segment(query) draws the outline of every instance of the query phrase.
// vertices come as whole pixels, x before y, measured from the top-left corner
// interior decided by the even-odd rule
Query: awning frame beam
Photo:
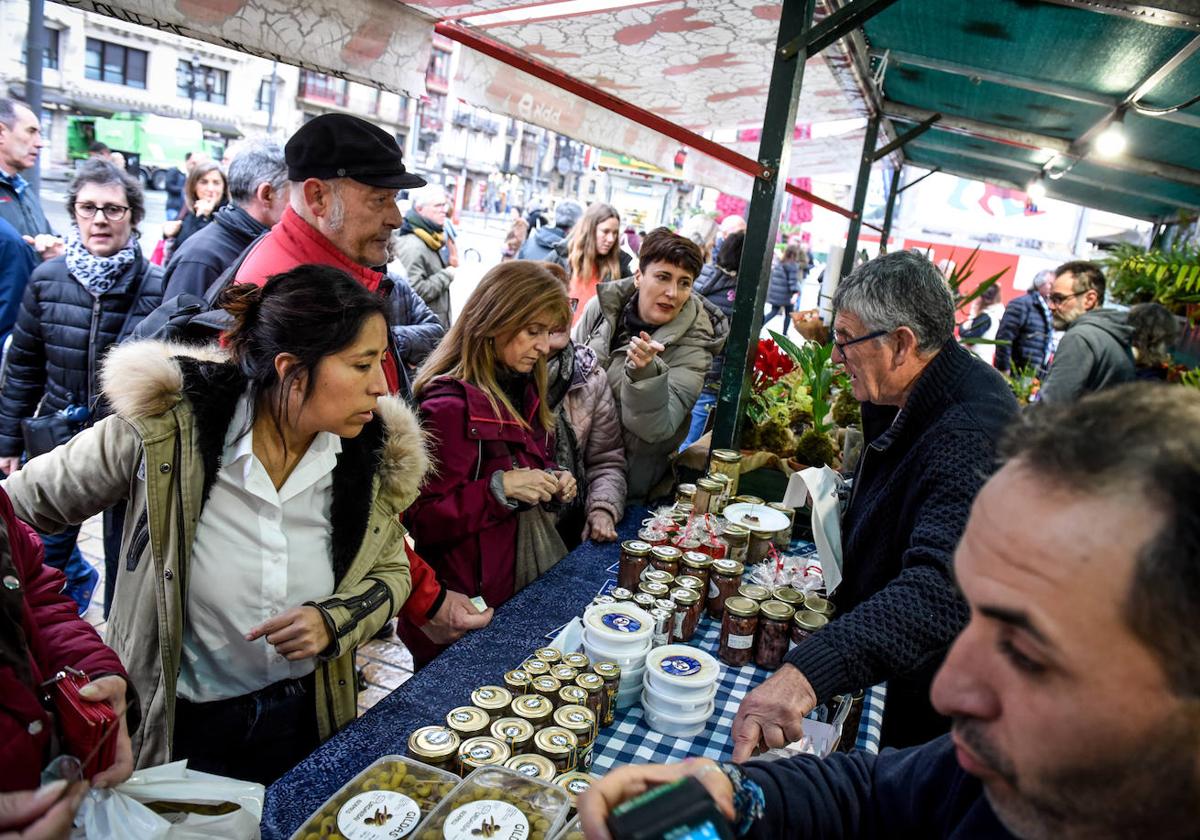
[[[798,55],[802,47],[809,58],[817,55],[827,47],[853,31],[898,0],[851,0],[848,4],[835,10],[813,26],[804,37],[798,36],[778,49],[778,55],[785,59],[791,59]]]

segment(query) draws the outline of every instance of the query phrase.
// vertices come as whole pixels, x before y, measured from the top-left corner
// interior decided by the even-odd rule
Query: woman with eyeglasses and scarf
[[[8,476],[20,469],[26,441],[22,420],[63,413],[67,435],[92,424],[106,413],[97,378],[107,348],[128,335],[139,322],[162,302],[163,270],[145,259],[139,246],[137,226],[144,216],[143,192],[137,181],[106,161],[95,159],[82,164],[68,190],[67,208],[73,222],[63,255],[43,263],[33,272],[25,291],[4,365],[3,387],[0,391],[0,467]],[[83,559],[76,546],[78,526],[57,535],[43,535],[46,562],[64,572],[68,580],[67,592],[77,603],[81,614],[86,610],[99,576]],[[115,580],[121,525],[110,510],[105,515],[105,543],[108,572],[105,612]],[[31,450],[29,458],[43,453]]]

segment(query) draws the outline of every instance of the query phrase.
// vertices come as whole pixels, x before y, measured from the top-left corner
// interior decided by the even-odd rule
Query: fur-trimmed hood
[[[114,413],[132,422],[166,414],[187,397],[196,416],[202,450],[209,450],[223,440],[236,400],[245,391],[245,379],[224,350],[217,345],[197,346],[173,344],[155,340],[118,344],[106,355],[101,374],[101,388]],[[344,439],[344,452],[349,441],[366,443],[379,478],[381,497],[401,512],[417,497],[430,465],[425,438],[416,415],[402,399],[390,396],[378,399],[375,418],[357,439]],[[204,451],[206,462],[219,454],[219,445],[216,452]],[[206,491],[211,485],[211,477],[206,482]]]

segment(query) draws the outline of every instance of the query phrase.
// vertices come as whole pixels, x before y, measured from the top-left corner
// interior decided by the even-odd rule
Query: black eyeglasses
[[[1048,301],[1056,306],[1060,306],[1068,300],[1086,293],[1086,290],[1082,292],[1067,294],[1057,293],[1053,293],[1048,296]]]
[[[857,344],[884,336],[890,333],[890,330],[878,330],[857,338],[841,342],[833,341],[834,345],[843,356],[846,352],[846,348]]]
[[[114,205],[106,205],[100,206],[90,203],[77,203],[73,205],[74,212],[80,217],[86,219],[94,218],[97,212],[101,212],[107,220],[114,222],[122,220],[130,210],[130,206]]]

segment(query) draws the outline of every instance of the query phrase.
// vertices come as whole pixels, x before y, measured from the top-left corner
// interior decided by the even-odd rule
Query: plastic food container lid
[[[654,714],[669,718],[672,722],[684,725],[692,724],[709,720],[715,709],[715,703],[711,701],[697,709],[683,715],[676,709],[667,707],[655,702],[655,697],[644,691],[641,696],[642,706]]]
[[[485,767],[474,771],[418,826],[417,832],[450,840],[479,840],[486,833],[495,840],[517,837],[527,838],[536,833],[545,836],[553,836],[567,819],[570,803],[568,794],[559,787],[502,767]]]
[[[333,817],[336,830],[344,837],[357,837],[366,820],[376,818],[381,812],[388,815],[386,833],[382,828],[378,836],[402,838],[412,835],[421,819],[429,814],[439,802],[452,792],[460,780],[452,774],[399,755],[388,755],[380,758],[358,774],[331,796],[291,837],[298,838],[315,831],[327,817]]]
[[[598,605],[587,608],[584,615],[584,624],[589,637],[609,648],[617,650],[642,647],[651,637],[653,630],[651,617],[639,607],[629,602],[621,602],[608,605]]]
[[[655,679],[673,688],[692,690],[699,692],[716,683],[720,676],[721,669],[716,659],[710,654],[696,647],[678,644],[672,644],[656,648],[648,655],[646,665],[647,673],[653,673]]]
[[[668,689],[651,678],[644,681],[644,690],[656,707],[668,713],[688,714],[708,705],[714,701],[718,686],[715,682],[705,690],[685,693],[672,688]]]
[[[584,840],[584,836],[579,817],[577,817],[570,823],[557,835],[550,840]]]

